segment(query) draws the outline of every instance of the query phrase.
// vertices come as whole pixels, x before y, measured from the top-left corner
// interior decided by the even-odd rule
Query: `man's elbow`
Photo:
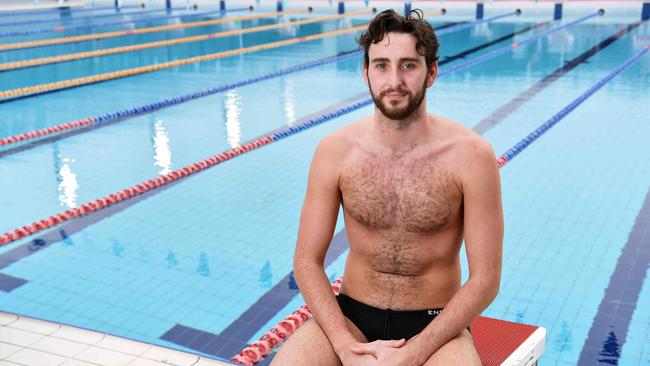
[[[320,262],[318,259],[311,256],[307,256],[299,255],[297,252],[294,256],[293,264],[293,268],[296,278],[304,276],[303,274],[312,272],[316,270],[324,270],[324,264],[322,260]]]
[[[486,306],[490,304],[496,297],[500,289],[500,280],[499,276],[494,276],[490,275],[488,276],[482,276],[476,279],[476,282],[479,288],[481,294],[481,298],[486,302]]]

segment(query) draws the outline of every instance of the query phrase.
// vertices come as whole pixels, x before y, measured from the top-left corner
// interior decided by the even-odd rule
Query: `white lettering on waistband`
[[[436,309],[434,310],[428,310],[428,315],[439,315],[442,311],[443,310]]]

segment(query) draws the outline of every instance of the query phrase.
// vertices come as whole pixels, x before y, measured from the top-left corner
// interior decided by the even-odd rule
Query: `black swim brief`
[[[338,303],[344,315],[357,326],[367,339],[369,343],[376,340],[403,339],[408,340],[418,334],[438,315],[442,312],[442,308],[421,310],[403,311],[398,311],[387,309],[380,309],[363,303],[343,294],[338,294],[337,299]]]

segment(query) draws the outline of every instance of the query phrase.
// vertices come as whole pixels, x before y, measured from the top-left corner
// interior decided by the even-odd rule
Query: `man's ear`
[[[428,71],[427,78],[427,87],[431,87],[437,78],[438,74],[438,62],[436,61],[435,60],[432,66]]]
[[[368,65],[364,64],[366,63],[364,61],[363,68],[363,77],[366,84],[367,85],[369,85],[368,76]]]

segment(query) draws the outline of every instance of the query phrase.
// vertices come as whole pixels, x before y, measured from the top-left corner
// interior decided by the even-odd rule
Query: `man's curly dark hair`
[[[362,34],[358,40],[359,45],[364,49],[364,56],[365,66],[369,67],[369,60],[368,51],[371,44],[375,44],[383,40],[386,35],[391,32],[412,34],[416,39],[416,50],[418,54],[425,57],[427,68],[430,69],[438,59],[439,42],[431,25],[423,18],[423,12],[419,9],[415,9],[411,11],[405,16],[398,15],[394,10],[388,9],[378,14],[370,23],[367,31]]]

